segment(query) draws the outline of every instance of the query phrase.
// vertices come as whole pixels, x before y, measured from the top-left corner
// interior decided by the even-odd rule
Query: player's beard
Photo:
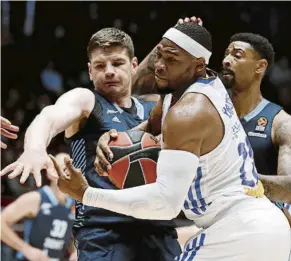
[[[154,86],[155,93],[162,95],[164,95],[169,94],[174,92],[174,88],[173,90],[172,88],[168,86],[160,88],[156,82]]]
[[[233,87],[235,83],[235,75],[232,71],[227,69],[224,69],[219,73],[219,77],[224,85],[227,89],[233,88]],[[227,73],[229,75],[224,75]]]

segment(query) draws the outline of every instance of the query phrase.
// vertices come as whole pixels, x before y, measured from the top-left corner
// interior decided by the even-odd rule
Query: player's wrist
[[[91,187],[92,186],[88,186],[85,191],[82,198],[82,203],[85,205],[94,207],[98,207],[99,196],[100,192],[99,194],[100,189]]]

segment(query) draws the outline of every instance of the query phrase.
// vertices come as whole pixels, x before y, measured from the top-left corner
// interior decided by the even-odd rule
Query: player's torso
[[[133,99],[134,106],[132,111],[126,111],[114,104],[109,103],[105,98],[96,93],[96,103],[92,112],[84,125],[79,132],[69,139],[67,139],[71,148],[71,155],[75,167],[80,168],[88,181],[89,185],[95,187],[107,189],[117,189],[108,178],[99,176],[95,169],[94,164],[96,156],[96,151],[97,141],[103,133],[111,129],[115,129],[120,132],[128,130],[138,125],[149,117],[149,115],[155,103],[153,102],[147,102],[134,98]],[[85,206],[79,202],[76,202],[76,221],[73,227],[77,229],[84,226],[112,225],[113,224],[133,222],[137,220],[128,216],[122,215],[101,209]],[[172,222],[144,221],[140,220],[139,223],[164,224],[172,224]]]
[[[184,204],[184,211],[186,216],[194,221],[199,227],[209,222],[221,211],[221,206],[215,208],[215,202],[221,195],[239,195],[243,198],[247,197],[245,194],[245,187],[255,187],[257,183],[257,174],[253,159],[253,153],[249,142],[235,111],[233,105],[229,96],[220,80],[216,77],[212,77],[207,79],[199,78],[193,85],[189,87],[185,93],[194,92],[201,93],[208,97],[217,110],[224,124],[224,136],[220,144],[212,151],[200,157],[197,173],[192,175],[197,177],[193,180]],[[169,96],[165,98],[163,112],[168,110]]]
[[[24,225],[24,240],[34,247],[41,249],[47,253],[51,261],[55,261],[64,260],[64,254],[71,240],[71,233],[74,220],[74,214],[72,211],[73,200],[68,197],[65,205],[61,205],[56,198],[50,187],[46,186],[39,190],[41,194],[41,201],[39,213],[37,215],[34,219],[26,219]],[[16,257],[20,260],[24,259],[22,253],[18,253]]]
[[[256,166],[258,173],[266,175],[276,175],[277,171],[278,159],[278,147],[273,143],[272,134],[272,127],[273,121],[276,116],[282,109],[280,106],[263,99],[257,106],[254,110],[244,117],[245,118],[240,119],[243,127],[248,137],[254,152],[254,157]]]

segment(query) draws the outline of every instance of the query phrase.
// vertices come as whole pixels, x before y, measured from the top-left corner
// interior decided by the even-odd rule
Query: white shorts
[[[287,220],[282,212],[268,200],[265,198],[256,199],[252,198],[239,203],[239,208],[224,216],[207,228],[201,231],[199,235],[189,240],[185,246],[183,253],[174,260],[180,261],[208,261],[212,260],[219,261],[288,261],[289,257],[291,244],[290,227]]]

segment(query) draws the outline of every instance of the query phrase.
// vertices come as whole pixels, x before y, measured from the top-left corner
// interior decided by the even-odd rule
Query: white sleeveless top
[[[192,92],[204,94],[212,102],[219,114],[223,122],[225,130],[223,138],[221,142],[215,149],[199,158],[199,166],[196,175],[193,173],[194,178],[185,201],[183,210],[188,219],[194,220],[197,226],[202,226],[209,222],[222,211],[221,204],[215,204],[216,199],[227,194],[231,202],[231,195],[241,195],[243,198],[250,197],[245,194],[245,187],[256,187],[258,180],[257,172],[254,164],[253,153],[250,143],[240,122],[230,98],[224,86],[219,78],[214,76],[209,78],[200,78],[186,90],[182,97],[186,94]],[[170,107],[172,95],[170,94],[165,97],[163,104],[163,112],[162,123]],[[237,196],[233,196],[233,201],[237,200]]]

